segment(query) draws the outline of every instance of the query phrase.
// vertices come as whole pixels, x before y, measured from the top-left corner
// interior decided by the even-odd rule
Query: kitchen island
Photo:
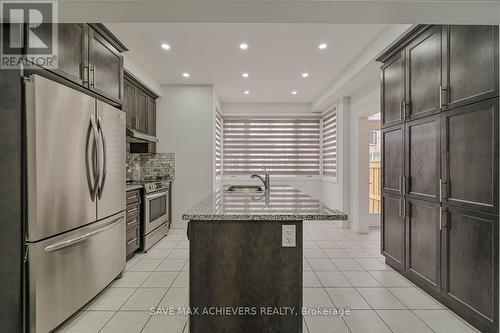
[[[268,191],[256,193],[229,192],[226,186],[216,191],[183,215],[183,220],[188,220],[188,237],[190,241],[189,281],[190,325],[190,333],[207,332],[302,332],[302,265],[303,255],[302,222],[310,220],[347,220],[347,215],[340,211],[327,207],[319,201],[290,186],[274,186]]]

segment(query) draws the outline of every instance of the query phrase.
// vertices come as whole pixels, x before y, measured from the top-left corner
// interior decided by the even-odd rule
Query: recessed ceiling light
[[[304,78],[310,77],[308,76],[310,75],[306,72],[307,73],[303,73],[300,75]]]
[[[161,46],[164,50],[170,50],[170,48],[171,48],[169,44],[165,43],[162,43]]]
[[[326,49],[328,45],[326,43],[322,43],[317,47],[321,50],[322,50]]]
[[[294,90],[294,91],[291,92],[292,95],[297,95],[298,92]]]
[[[248,48],[248,44],[244,43],[241,43],[240,45],[240,49],[245,50]]]
[[[190,76],[190,74],[186,72],[182,73],[182,76],[185,78],[189,78]]]
[[[244,78],[248,78],[249,76],[249,74],[247,73],[243,73],[242,76]]]
[[[244,94],[248,95],[249,93],[250,95],[250,91],[246,90],[245,89]]]

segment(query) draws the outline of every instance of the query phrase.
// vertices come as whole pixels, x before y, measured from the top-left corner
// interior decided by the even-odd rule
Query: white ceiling
[[[106,25],[130,50],[130,56],[162,84],[213,84],[221,101],[227,103],[308,103],[317,97],[388,25],[334,24],[261,24],[185,23],[114,23]],[[171,50],[165,52],[159,45],[165,41],[171,46]],[[329,45],[326,50],[320,51],[317,46],[324,41]],[[246,42],[250,47],[245,51],[241,51],[239,47],[241,42]],[[189,72],[191,76],[188,80],[182,77],[182,72]],[[309,77],[304,79],[300,76],[304,72],[309,72]],[[245,79],[240,75],[244,72],[248,72],[250,76]],[[251,91],[249,95],[244,94],[245,89]],[[298,91],[297,96],[290,93],[294,90]]]

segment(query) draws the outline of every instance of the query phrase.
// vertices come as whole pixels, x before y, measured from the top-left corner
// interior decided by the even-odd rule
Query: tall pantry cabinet
[[[417,26],[389,47],[377,60],[381,62],[382,157],[382,241],[381,250],[388,264],[443,303],[483,332],[498,332],[498,275],[499,171],[499,58],[498,26],[451,26]]]

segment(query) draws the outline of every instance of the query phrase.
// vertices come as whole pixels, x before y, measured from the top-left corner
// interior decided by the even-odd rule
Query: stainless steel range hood
[[[139,143],[144,143],[151,142],[156,143],[159,141],[156,137],[137,130],[129,128],[126,129],[127,140],[128,142]]]

